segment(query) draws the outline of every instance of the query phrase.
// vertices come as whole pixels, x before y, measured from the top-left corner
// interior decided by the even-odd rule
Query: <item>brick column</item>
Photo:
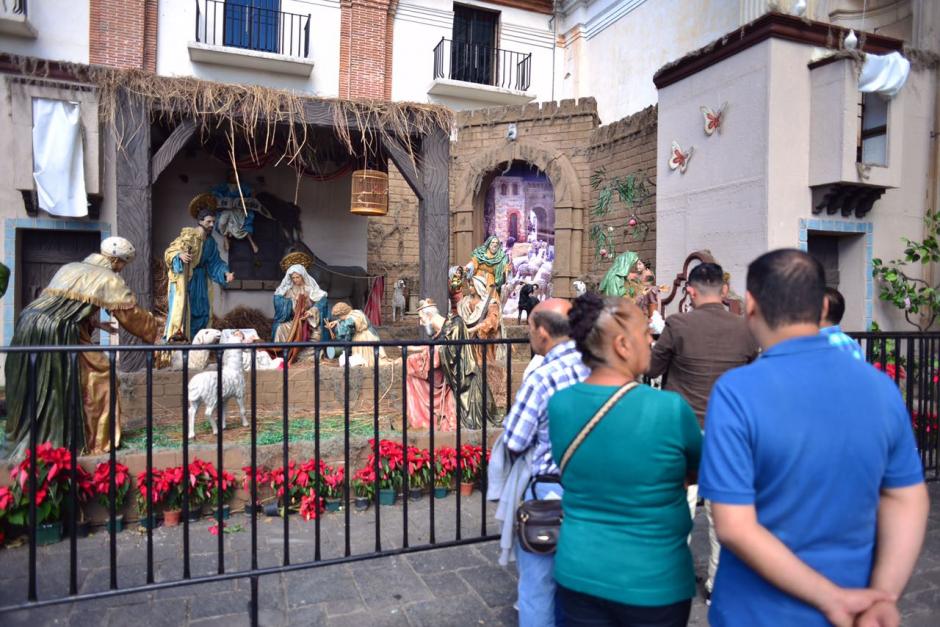
[[[144,69],[153,73],[156,69],[158,0],[91,0],[89,20],[89,62],[94,65],[104,65],[122,68]]]
[[[341,18],[339,98],[391,99],[392,45],[394,15],[399,0],[341,0]]]

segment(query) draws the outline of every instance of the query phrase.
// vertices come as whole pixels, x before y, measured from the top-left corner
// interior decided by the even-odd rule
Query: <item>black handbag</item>
[[[548,555],[555,553],[563,516],[561,499],[535,499],[534,484],[541,481],[536,477],[530,486],[533,498],[521,502],[516,511],[516,537],[522,549],[530,553]],[[564,470],[573,454],[588,435],[615,404],[628,392],[638,385],[632,381],[618,389],[598,410],[567,447],[559,465],[559,474],[563,474]]]

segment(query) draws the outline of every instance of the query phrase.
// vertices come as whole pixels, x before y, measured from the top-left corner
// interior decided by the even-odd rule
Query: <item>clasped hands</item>
[[[822,609],[828,620],[837,627],[896,627],[900,625],[900,614],[896,604],[897,596],[889,593],[871,588],[849,589],[841,588],[831,605]]]

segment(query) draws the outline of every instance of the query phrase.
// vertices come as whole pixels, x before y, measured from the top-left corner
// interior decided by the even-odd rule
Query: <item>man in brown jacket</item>
[[[749,363],[758,355],[758,344],[749,331],[744,317],[729,312],[721,302],[727,291],[722,268],[715,263],[703,263],[690,270],[686,288],[693,306],[693,311],[672,315],[666,320],[664,330],[653,347],[651,363],[648,375],[653,378],[663,376],[663,389],[677,392],[691,405],[704,431],[704,421],[709,395],[716,380],[728,370]],[[710,599],[720,549],[714,529],[709,503],[705,503],[711,548],[707,579],[705,583],[706,600]],[[698,497],[698,485],[691,485],[688,491],[690,511],[693,518]]]

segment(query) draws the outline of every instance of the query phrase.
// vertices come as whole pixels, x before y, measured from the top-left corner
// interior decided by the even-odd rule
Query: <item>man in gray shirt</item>
[[[744,317],[729,312],[722,303],[727,291],[722,268],[715,263],[703,263],[690,270],[686,288],[693,306],[693,311],[673,315],[666,319],[665,328],[653,347],[651,363],[648,375],[653,378],[663,376],[663,389],[677,392],[690,404],[704,430],[704,418],[710,393],[715,381],[728,370],[751,362],[757,355],[759,347],[749,330]],[[706,503],[711,549],[707,579],[705,583],[707,601],[710,597],[718,562],[719,546],[712,521],[709,504]],[[698,485],[691,485],[688,491],[690,511],[693,518],[698,497]]]

